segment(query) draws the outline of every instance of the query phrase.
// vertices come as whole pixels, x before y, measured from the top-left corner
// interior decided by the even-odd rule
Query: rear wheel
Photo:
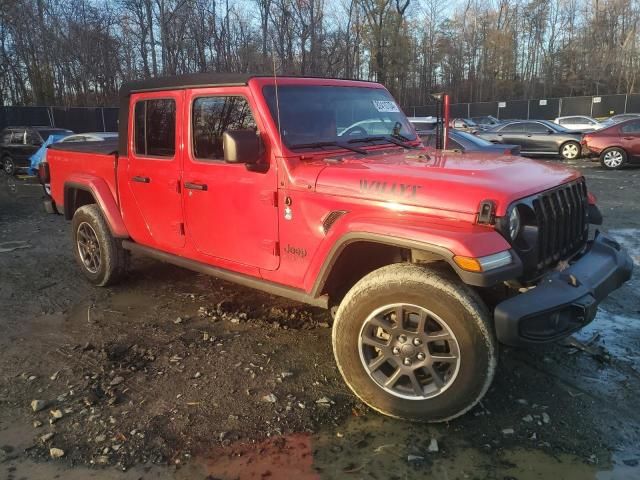
[[[10,176],[11,176],[15,175],[16,171],[16,166],[14,160],[9,156],[5,156],[2,160],[2,169],[4,173]]]
[[[117,282],[126,272],[129,260],[129,254],[122,247],[119,241],[113,237],[97,205],[92,204],[82,206],[75,212],[72,222],[72,229],[74,248],[74,254],[77,262],[86,278],[92,283],[98,286],[106,286]]]
[[[338,366],[347,384],[360,399],[372,408],[386,415],[412,420],[432,422],[449,420],[463,414],[475,405],[486,392],[493,378],[497,360],[496,340],[489,324],[489,313],[477,295],[448,272],[438,272],[411,264],[398,264],[383,267],[364,277],[347,293],[338,310],[333,329],[333,348]]]
[[[603,151],[600,156],[600,162],[602,167],[606,169],[613,170],[621,168],[625,164],[627,160],[626,152],[622,149],[617,147],[612,147],[614,148],[609,148]]]
[[[572,160],[577,158],[580,156],[581,148],[579,143],[570,141],[563,144],[560,149],[560,154],[564,160]]]

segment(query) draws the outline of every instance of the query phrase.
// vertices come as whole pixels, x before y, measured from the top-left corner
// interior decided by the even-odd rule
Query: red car
[[[618,244],[604,235],[589,237],[589,223],[601,223],[601,216],[580,172],[507,155],[433,151],[422,146],[416,132],[386,89],[377,83],[329,79],[210,74],[199,74],[128,83],[121,90],[119,143],[115,152],[98,145],[54,144],[40,172],[42,181],[52,184],[48,210],[62,212],[72,223],[72,249],[80,270],[91,283],[101,287],[123,279],[131,252],[334,311],[332,346],[340,372],[351,390],[375,410],[398,418],[442,422],[465,413],[485,395],[496,370],[498,341],[513,345],[548,343],[571,334],[594,319],[599,302],[630,278],[633,261]],[[494,291],[506,294],[496,305]]]
[[[600,130],[585,134],[582,140],[583,153],[586,149],[587,154],[598,157],[602,166],[607,169],[618,169],[627,164],[640,163],[640,119],[631,119]]]

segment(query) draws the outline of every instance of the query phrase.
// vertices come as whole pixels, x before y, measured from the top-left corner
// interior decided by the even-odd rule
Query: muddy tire
[[[90,282],[97,286],[107,286],[115,283],[123,277],[128,269],[129,255],[127,251],[123,249],[119,241],[113,237],[98,205],[92,204],[80,207],[74,214],[72,222],[72,233],[75,258],[83,273]]]
[[[608,148],[603,151],[600,156],[600,163],[602,167],[608,170],[616,170],[622,168],[626,164],[627,160],[627,156],[626,151],[620,148],[616,147],[611,147],[613,148]]]
[[[7,156],[3,157],[1,163],[2,170],[6,175],[10,176],[14,176],[16,173],[16,167],[15,162],[12,157],[7,155]]]
[[[561,157],[565,160],[574,160],[580,157],[581,151],[581,147],[579,143],[574,141],[568,141],[561,146],[559,152]]]
[[[465,285],[451,272],[433,270],[413,264],[396,264],[383,267],[365,276],[346,295],[339,307],[333,327],[333,348],[338,367],[346,383],[362,401],[378,412],[394,417],[423,422],[436,422],[449,420],[465,413],[483,397],[492,382],[497,362],[497,346],[488,310],[478,295]]]

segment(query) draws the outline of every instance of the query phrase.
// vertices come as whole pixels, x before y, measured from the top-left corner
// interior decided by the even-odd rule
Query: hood
[[[478,211],[479,203],[484,200],[494,200],[497,205],[497,215],[502,216],[511,202],[551,188],[581,177],[577,171],[543,162],[508,155],[498,156],[494,153],[487,154],[472,152],[465,154],[428,150],[400,153],[396,150],[362,157],[349,155],[336,160],[322,170],[317,179],[316,192],[362,199],[379,200],[446,211],[473,214]]]

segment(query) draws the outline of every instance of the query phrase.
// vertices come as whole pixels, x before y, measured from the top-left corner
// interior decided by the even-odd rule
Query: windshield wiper
[[[366,150],[359,148],[343,143],[335,141],[326,141],[322,142],[317,142],[302,144],[295,144],[288,147],[292,149],[303,148],[316,148],[333,146],[352,151],[359,154],[366,155],[369,153]]]
[[[420,147],[409,144],[405,142],[410,140],[406,138],[405,136],[397,135],[406,141],[403,141],[399,139],[392,136],[373,136],[350,139],[347,143],[369,142],[378,141],[384,141],[409,149],[420,149]]]

